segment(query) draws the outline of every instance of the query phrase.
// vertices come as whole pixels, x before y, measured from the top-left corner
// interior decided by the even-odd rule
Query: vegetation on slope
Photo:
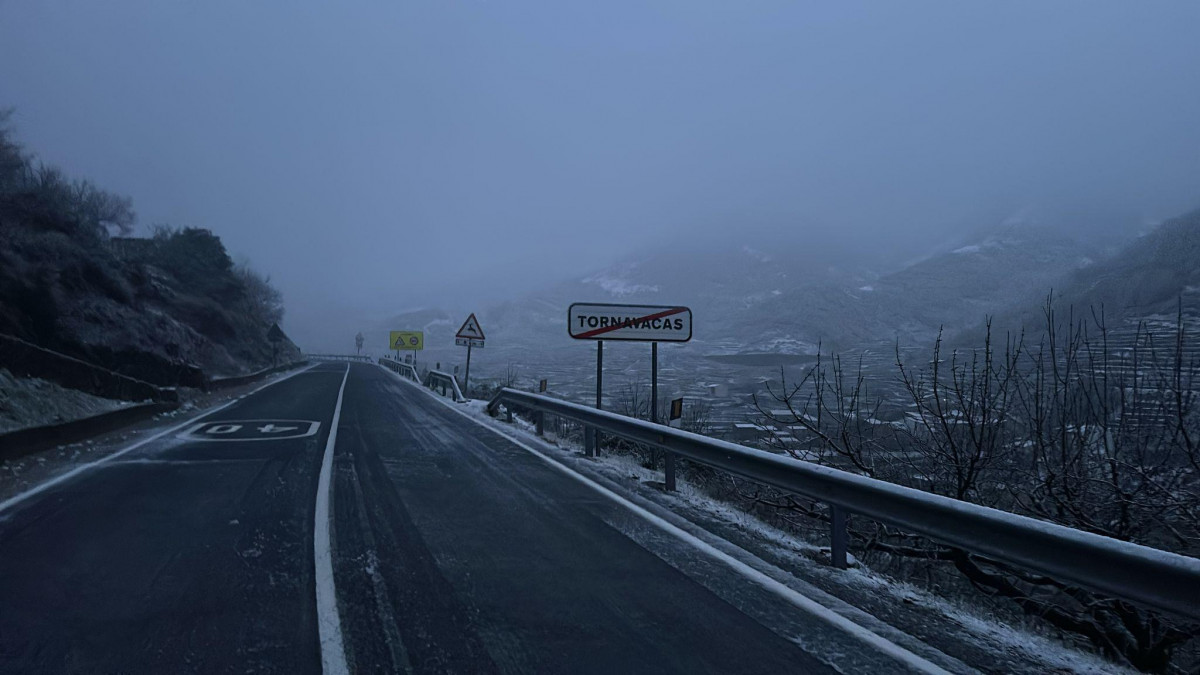
[[[241,372],[271,363],[272,347],[265,337],[270,325],[282,319],[282,296],[267,281],[245,265],[235,265],[218,237],[204,229],[159,227],[152,238],[129,238],[136,219],[130,200],[101,190],[87,180],[72,180],[57,169],[35,161],[13,138],[0,116],[0,332],[162,385],[194,384],[202,374]]]

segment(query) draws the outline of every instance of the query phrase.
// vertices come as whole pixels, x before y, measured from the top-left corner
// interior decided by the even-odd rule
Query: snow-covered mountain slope
[[[951,338],[958,332],[970,336],[987,316],[1015,316],[1033,307],[1053,289],[1071,289],[1073,299],[1112,298],[1136,312],[1159,312],[1181,293],[1200,300],[1200,280],[1186,261],[1195,245],[1183,224],[1167,226],[1140,238],[1133,236],[1142,226],[1134,221],[1116,235],[1112,226],[1100,237],[1083,224],[1051,221],[1025,213],[956,240],[929,240],[926,255],[907,261],[881,254],[865,241],[859,251],[834,250],[815,245],[729,239],[654,250],[506,302],[474,309],[488,332],[488,349],[551,349],[572,345],[566,333],[566,310],[572,302],[655,304],[687,304],[694,312],[693,347],[706,354],[813,354],[819,345],[843,351],[897,340],[906,345],[926,344],[943,328]],[[426,349],[453,348],[453,334],[468,312],[427,309],[391,316],[374,330],[426,329]]]
[[[1173,317],[1181,305],[1185,315],[1200,316],[1200,238],[1200,209],[1165,222],[1141,235],[1112,256],[1078,268],[1062,278],[1054,287],[1054,303],[1061,311],[1071,307],[1090,316],[1092,308],[1103,311],[1109,325],[1115,327],[1126,321],[1135,321],[1157,316]],[[1041,309],[1050,289],[1036,289],[997,318],[994,324],[1008,330],[1027,328],[1040,329],[1044,320]]]
[[[931,338],[943,326],[952,332],[978,323],[984,316],[1008,309],[1015,303],[1059,285],[1072,274],[1112,255],[1110,250],[1065,235],[1032,221],[1009,222],[963,242],[930,241],[930,255],[906,266],[871,254],[872,265],[857,263],[855,254],[798,246],[731,243],[685,249],[655,251],[551,287],[527,297],[488,308],[479,316],[498,339],[534,344],[566,340],[565,314],[571,302],[686,304],[693,308],[695,325],[694,342],[708,353],[813,353],[819,342],[834,348],[849,348],[882,340],[921,341]]]

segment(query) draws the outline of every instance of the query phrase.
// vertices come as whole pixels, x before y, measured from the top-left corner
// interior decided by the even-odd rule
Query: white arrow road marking
[[[290,431],[298,430],[300,427],[290,426],[277,426],[272,423],[268,423],[267,425],[257,428],[260,433],[283,433]]]

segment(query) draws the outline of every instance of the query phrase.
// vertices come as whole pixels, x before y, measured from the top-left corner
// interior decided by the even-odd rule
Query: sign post
[[[268,340],[272,343],[272,350],[273,354],[272,359],[272,366],[273,368],[278,366],[277,359],[279,347],[279,343],[286,337],[276,322],[269,330],[267,336]]]
[[[597,380],[596,409],[602,408],[602,369],[604,340],[651,342],[651,423],[658,423],[658,342],[688,342],[692,336],[692,314],[689,308],[682,306],[652,306],[594,303],[573,303],[568,310],[568,333],[573,339],[597,340]],[[675,469],[674,454],[668,452],[666,458],[666,484],[668,490],[675,490]],[[598,448],[599,434],[591,430],[585,436],[586,450],[590,457]]]
[[[469,376],[472,347],[483,348],[485,343],[485,335],[474,313],[472,312],[456,334],[456,345],[467,347],[467,357],[463,385],[464,392],[469,398]]]
[[[651,401],[650,418],[651,423],[658,424],[658,418],[658,342],[652,342],[651,355],[652,374],[651,375]]]
[[[651,342],[651,360],[652,364],[651,387],[651,423],[659,424],[659,413],[658,406],[659,402],[658,389],[658,341]],[[676,477],[675,454],[668,451],[665,455],[664,462],[665,490],[672,491],[676,490]]]
[[[596,388],[596,409],[601,411],[602,407],[603,375],[603,350],[604,340],[597,340],[597,347]],[[596,427],[591,430],[591,456],[597,456],[599,453],[600,439],[600,432]]]

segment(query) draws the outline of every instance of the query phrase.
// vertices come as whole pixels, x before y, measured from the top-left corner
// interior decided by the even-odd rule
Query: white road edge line
[[[432,393],[433,398],[458,414],[529,452],[554,468],[626,508],[662,530],[691,545],[703,553],[725,564],[740,574],[813,616],[829,623],[902,663],[922,672],[949,675],[949,671],[896,644],[807,597],[773,578],[741,561],[568,467],[506,432],[485,423]],[[414,385],[427,394],[422,386]],[[397,378],[406,383],[413,384],[402,378]]]
[[[314,365],[263,385],[246,394],[233,399],[215,408],[192,417],[178,425],[171,427],[97,460],[80,466],[45,482],[39,484],[0,503],[0,514],[12,507],[32,497],[88,471],[146,445],[176,432],[225,409],[244,399],[254,395],[266,388],[308,371],[316,366]]]
[[[345,388],[350,370],[349,362],[338,395],[320,470],[316,498],[314,528],[314,552],[317,617],[323,674],[329,675],[348,675],[349,671],[345,653],[343,636],[338,609],[332,560],[331,539],[331,512],[330,505],[332,464]]]

